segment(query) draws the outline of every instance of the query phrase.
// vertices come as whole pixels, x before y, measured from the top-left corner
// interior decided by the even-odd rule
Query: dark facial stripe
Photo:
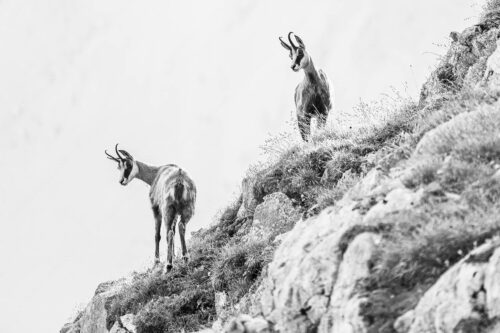
[[[128,160],[126,161],[125,162],[125,167],[124,174],[124,178],[128,179],[129,176],[132,170],[132,163]]]
[[[300,65],[301,60],[303,59],[304,55],[303,51],[299,49],[297,53],[297,58],[296,56],[295,64]]]

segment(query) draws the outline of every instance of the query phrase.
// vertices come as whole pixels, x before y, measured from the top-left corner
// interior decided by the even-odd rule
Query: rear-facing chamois
[[[194,214],[196,195],[196,188],[192,179],[188,176],[186,172],[174,164],[170,164],[158,167],[148,165],[136,160],[127,151],[118,149],[118,144],[116,144],[115,149],[117,157],[110,155],[105,149],[105,153],[108,158],[118,163],[118,168],[120,171],[120,177],[119,184],[126,186],[132,179],[137,178],[143,181],[150,186],[150,198],[155,220],[155,264],[160,263],[159,254],[160,231],[162,219],[165,225],[167,236],[167,272],[171,270],[174,252],[174,239],[177,217],[180,217],[179,224],[179,231],[183,258],[187,261],[188,255],[185,239],[185,231],[186,225]]]
[[[303,140],[307,141],[310,134],[310,125],[312,117],[316,117],[318,128],[323,128],[332,105],[331,105],[329,85],[326,74],[321,69],[316,72],[311,56],[307,53],[306,48],[302,40],[299,36],[293,35],[298,44],[296,47],[291,38],[292,31],[288,35],[289,45],[283,41],[282,37],[278,37],[282,46],[289,51],[289,55],[292,60],[291,69],[296,72],[303,68],[305,74],[304,78],[297,86],[295,92],[295,101],[297,116],[299,130]]]

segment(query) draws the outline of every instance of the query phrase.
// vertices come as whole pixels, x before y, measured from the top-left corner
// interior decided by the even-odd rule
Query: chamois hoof
[[[173,265],[172,267],[172,264],[167,264],[166,267],[166,272],[169,273],[172,269]]]
[[[189,257],[186,255],[187,256],[183,256],[183,260],[186,264],[189,260]]]

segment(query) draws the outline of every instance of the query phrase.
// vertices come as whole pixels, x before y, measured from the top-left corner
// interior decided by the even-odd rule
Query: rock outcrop
[[[97,287],[94,297],[81,313],[77,316],[73,322],[64,325],[59,333],[106,333],[110,332],[115,333],[137,333],[133,322],[133,314],[123,316],[116,321],[113,319],[109,318],[110,304],[113,299],[129,281],[125,279],[102,283]]]
[[[408,312],[396,321],[395,327],[399,333],[453,332],[469,333],[476,332],[497,332],[500,319],[500,241],[496,239],[476,249],[447,271],[423,296],[415,309]]]
[[[415,192],[404,188],[401,182],[381,175],[380,171],[374,169],[359,183],[334,207],[325,210],[317,216],[297,222],[292,230],[284,236],[282,242],[275,252],[274,257],[259,288],[259,304],[254,304],[252,316],[265,319],[269,324],[266,328],[281,332],[367,332],[365,320],[360,314],[367,297],[358,294],[358,285],[370,275],[370,262],[380,241],[380,228],[378,224],[383,217],[396,211],[411,209],[420,203],[423,196],[423,190]],[[365,211],[359,209],[359,193],[377,194],[380,201]]]

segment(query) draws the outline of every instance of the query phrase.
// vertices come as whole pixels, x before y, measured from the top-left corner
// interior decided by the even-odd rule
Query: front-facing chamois
[[[289,45],[282,40],[282,37],[278,37],[282,46],[289,51],[289,55],[292,60],[291,69],[296,72],[303,68],[305,75],[304,79],[297,86],[295,92],[295,101],[298,124],[301,136],[304,141],[308,140],[310,133],[310,128],[311,118],[316,117],[318,128],[323,128],[331,108],[330,92],[328,80],[326,75],[321,69],[316,72],[311,56],[307,53],[306,48],[301,38],[295,35],[294,36],[299,46],[295,45],[290,36],[294,33],[290,32],[288,36]]]
[[[174,164],[170,164],[158,167],[150,166],[136,160],[127,151],[118,149],[118,144],[116,143],[115,150],[117,157],[110,155],[106,150],[105,153],[108,158],[118,163],[118,168],[120,171],[120,177],[119,184],[126,186],[132,179],[137,178],[143,181],[150,186],[150,198],[155,220],[155,264],[160,263],[159,254],[160,231],[162,220],[164,222],[167,234],[167,272],[171,270],[174,251],[174,239],[177,217],[180,217],[179,224],[179,231],[183,258],[187,261],[188,255],[185,239],[185,231],[186,225],[194,214],[196,195],[196,188],[192,179],[188,176],[186,172]]]

